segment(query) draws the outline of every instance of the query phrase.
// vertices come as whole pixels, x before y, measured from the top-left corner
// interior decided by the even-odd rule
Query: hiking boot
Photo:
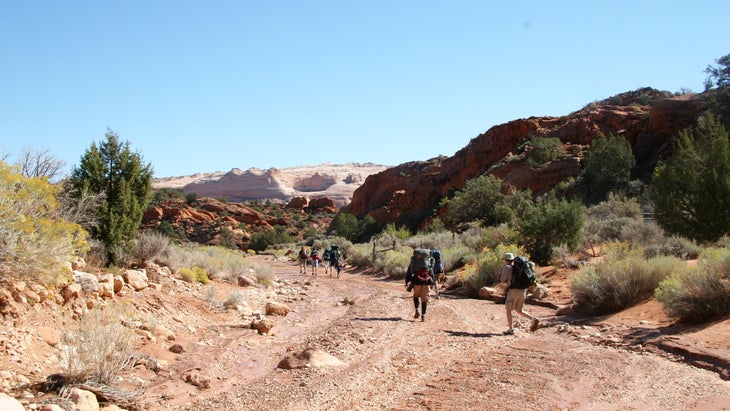
[[[412,318],[416,319],[419,318],[420,314],[419,316],[419,312],[416,311],[414,317]]]
[[[529,329],[530,332],[533,332],[537,330],[539,325],[539,320],[536,318],[535,317],[532,321],[530,326]]]
[[[514,333],[515,333],[513,328],[510,328],[504,331],[503,332],[504,335],[514,335]]]
[[[424,322],[425,322],[425,314],[421,315],[421,321]]]

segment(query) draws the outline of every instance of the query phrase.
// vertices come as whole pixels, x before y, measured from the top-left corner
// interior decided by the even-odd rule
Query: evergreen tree
[[[585,177],[589,184],[592,199],[602,201],[610,191],[627,185],[630,179],[631,171],[635,164],[631,147],[625,138],[602,135],[592,141],[584,159]]]
[[[705,71],[709,76],[705,81],[705,86],[707,90],[717,87],[709,94],[709,108],[719,119],[722,122],[726,129],[730,128],[730,53],[716,60],[717,66],[708,66]]]
[[[713,241],[730,232],[730,145],[727,131],[711,113],[707,113],[699,118],[698,125],[693,129],[687,129],[680,132],[671,157],[656,167],[649,190],[649,197],[654,202],[656,220],[663,229],[672,234],[678,234],[700,241]]]
[[[109,261],[116,262],[116,250],[127,251],[131,245],[142,219],[143,214],[151,199],[152,168],[150,164],[144,165],[140,154],[131,152],[128,142],[120,143],[117,134],[108,129],[104,141],[99,144],[94,142],[81,158],[80,165],[72,170],[71,182],[78,193],[104,193],[104,203],[95,211],[99,218],[99,225],[91,228],[91,236],[103,242]]]
[[[563,199],[559,199],[551,192],[539,198],[531,205],[520,211],[516,220],[517,228],[522,235],[524,244],[534,261],[542,265],[548,265],[551,259],[553,247],[565,244],[571,250],[576,250],[581,241],[582,231],[585,219],[585,208],[580,202]]]
[[[361,233],[361,223],[355,215],[342,212],[344,213],[338,213],[330,224],[329,232],[346,239],[350,241],[356,241]]]
[[[480,221],[483,226],[490,226],[509,220],[509,213],[505,206],[504,196],[501,192],[502,180],[492,175],[487,175],[468,180],[461,191],[457,191],[452,199],[443,202],[442,206],[446,206],[447,210],[444,216],[444,223],[450,228],[459,231],[463,229],[472,221]]]

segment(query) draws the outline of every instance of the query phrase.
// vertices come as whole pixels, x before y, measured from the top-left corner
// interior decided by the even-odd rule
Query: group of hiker
[[[435,288],[437,300],[439,296],[438,284],[444,280],[445,275],[441,252],[437,249],[415,248],[405,275],[405,286],[407,291],[412,292],[413,303],[415,310],[414,319],[420,318],[423,323],[426,319],[426,314],[430,298],[430,289]],[[530,320],[529,331],[533,332],[539,327],[539,319],[523,309],[527,289],[535,285],[534,264],[523,256],[516,257],[511,253],[504,253],[503,258],[504,264],[501,271],[500,281],[507,289],[505,301],[507,328],[502,334],[509,335],[515,334],[512,311]],[[323,265],[325,274],[332,276],[335,271],[339,280],[344,264],[338,246],[334,245],[324,251],[322,257],[315,247],[309,253],[304,245],[300,248],[298,260],[301,274],[307,274],[307,265],[311,265],[311,275],[317,276],[320,263]]]
[[[508,328],[502,333],[509,336],[515,333],[513,325],[513,311],[530,320],[529,332],[533,332],[539,327],[539,319],[523,309],[527,289],[535,285],[534,264],[523,256],[516,257],[511,253],[505,253],[503,257],[504,263],[500,274],[500,283],[506,286],[507,290],[505,302],[506,318]],[[439,278],[436,276],[444,274],[440,251],[415,248],[405,276],[405,286],[407,291],[411,291],[415,310],[414,318],[425,322],[430,295],[430,288],[435,287],[437,299]]]
[[[325,274],[329,274],[331,276],[336,272],[337,279],[340,279],[344,264],[338,246],[334,245],[324,251],[321,257],[318,251],[315,247],[309,253],[304,245],[302,246],[298,254],[298,258],[300,270],[300,274],[306,274],[307,270],[307,264],[311,265],[311,275],[317,276],[318,274],[320,263],[323,267]]]

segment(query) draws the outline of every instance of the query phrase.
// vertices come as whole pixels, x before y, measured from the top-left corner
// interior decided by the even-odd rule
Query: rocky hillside
[[[246,250],[250,248],[252,235],[258,232],[264,232],[281,228],[294,240],[302,240],[309,232],[324,233],[329,225],[337,210],[335,202],[326,196],[310,200],[304,197],[295,197],[286,204],[272,202],[267,204],[232,202],[228,202],[208,197],[201,197],[192,202],[188,202],[183,199],[171,199],[150,207],[144,212],[141,230],[162,230],[163,223],[168,226],[168,234],[172,237],[209,245],[221,245]]]
[[[637,164],[636,171],[640,174],[650,172],[662,153],[668,149],[668,142],[678,131],[691,125],[707,105],[707,96],[703,94],[690,94],[678,96],[648,88],[621,94],[593,104],[563,117],[530,117],[495,126],[473,139],[453,156],[406,163],[370,176],[354,193],[351,203],[341,210],[362,218],[369,213],[381,227],[391,223],[417,228],[433,216],[433,212],[440,200],[454,190],[462,188],[467,180],[490,173],[502,179],[505,189],[510,186],[520,189],[530,189],[536,195],[547,192],[558,183],[578,176],[582,170],[582,158],[586,147],[598,136],[611,134],[625,137],[632,147]],[[534,137],[558,138],[564,145],[565,157],[533,169],[526,160],[524,142]]]
[[[287,202],[296,197],[303,197],[312,199],[327,197],[334,201],[338,208],[350,202],[354,191],[363,183],[368,176],[386,170],[388,166],[367,163],[363,164],[351,163],[339,165],[327,163],[319,165],[284,168],[272,168],[265,170],[251,168],[245,171],[235,168],[228,172],[200,173],[190,176],[160,178],[153,181],[154,189],[181,189],[187,193],[193,193],[203,196],[235,202],[272,199]]]

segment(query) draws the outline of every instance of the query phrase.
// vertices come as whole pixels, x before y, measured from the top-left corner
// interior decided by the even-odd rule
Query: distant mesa
[[[356,163],[338,164],[324,163],[326,164],[281,168],[271,168],[264,170],[252,167],[245,170],[234,168],[227,172],[199,173],[189,176],[158,178],[153,181],[153,188],[181,189],[187,193],[194,193],[201,196],[236,202],[255,200],[273,200],[288,202],[297,196],[312,199],[327,197],[333,201],[337,207],[342,207],[351,201],[353,193],[365,180],[370,175],[376,174],[391,167],[369,163]]]

